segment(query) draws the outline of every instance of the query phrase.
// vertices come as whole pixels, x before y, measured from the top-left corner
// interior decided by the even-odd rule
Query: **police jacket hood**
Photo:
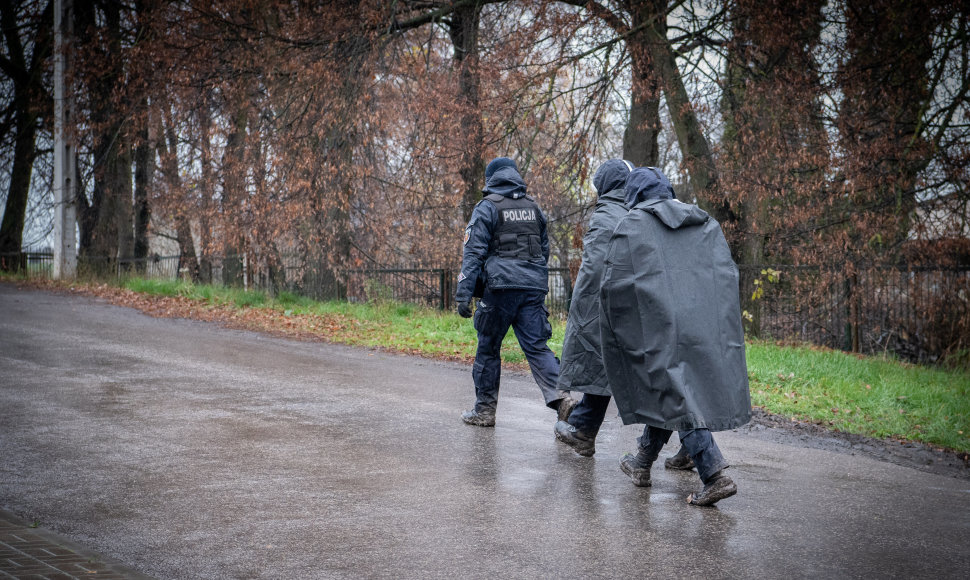
[[[696,207],[673,199],[652,199],[639,203],[619,221],[610,238],[600,294],[600,325],[604,368],[623,423],[640,423],[671,430],[705,428],[715,431],[735,428],[749,421],[751,411],[739,297],[738,272],[718,222]]]
[[[633,167],[628,161],[617,159],[611,159],[602,164],[597,170],[593,178],[593,184],[599,197],[607,193],[615,190],[623,188],[628,178]]]
[[[600,287],[605,268],[605,259],[610,237],[617,223],[628,213],[623,186],[630,172],[630,164],[622,160],[610,160],[601,165],[594,176],[593,183],[597,190],[598,199],[583,241],[582,261],[576,280],[570,305],[562,350],[558,389],[609,396],[611,392],[602,360],[602,346],[599,323],[600,315]]]
[[[484,195],[495,194],[499,194],[507,197],[516,198],[523,197],[526,193],[526,184],[517,170],[513,167],[509,166],[505,166],[497,170],[487,179],[485,188],[482,191]]]
[[[632,170],[625,184],[627,207],[632,207],[646,200],[653,199],[676,199],[672,186],[666,176],[656,168],[650,167],[643,167]]]

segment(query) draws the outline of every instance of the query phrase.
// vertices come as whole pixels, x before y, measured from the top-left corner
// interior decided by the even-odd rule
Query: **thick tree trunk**
[[[90,101],[96,105],[91,114],[95,145],[94,150],[94,182],[91,204],[81,204],[81,254],[87,258],[87,265],[99,274],[113,271],[119,260],[130,260],[134,252],[132,181],[132,156],[129,136],[115,97],[118,84],[123,82],[123,65],[120,60],[122,32],[120,5],[112,3],[102,4],[103,20],[98,18],[96,6],[81,3],[74,6],[78,22],[74,29],[86,36],[79,39],[83,44],[104,43],[102,47],[95,47],[104,57],[102,74],[89,84]]]
[[[0,228],[0,269],[15,269],[19,263],[19,259],[15,259],[21,248],[31,178],[35,153],[36,115],[31,113],[29,100],[18,94],[16,112],[16,138],[8,192],[2,224]]]
[[[736,260],[744,273],[741,296],[742,308],[751,314],[747,330],[756,337],[760,331],[759,306],[754,283],[767,259],[779,262],[790,262],[792,251],[787,247],[768,248],[767,240],[776,231],[784,232],[803,222],[808,214],[798,203],[808,204],[823,188],[818,182],[822,169],[827,163],[818,113],[818,96],[821,90],[812,52],[819,44],[823,0],[736,0],[731,17],[732,39],[729,45],[724,88],[721,104],[724,121],[722,165],[723,172],[722,187],[727,191],[737,220],[730,236]]]
[[[458,73],[458,88],[461,117],[460,123],[462,144],[459,171],[463,184],[461,203],[463,221],[467,222],[470,218],[474,206],[480,201],[484,175],[484,143],[480,104],[480,84],[478,38],[481,6],[477,4],[459,6],[452,15],[450,26],[450,34],[454,50],[454,67]]]
[[[145,270],[149,249],[149,232],[151,217],[150,191],[155,169],[155,145],[152,141],[151,128],[152,109],[156,103],[150,102],[146,93],[138,97],[138,105],[134,122],[138,125],[137,142],[134,157],[135,167],[134,214],[134,255],[141,271]],[[142,43],[150,43],[153,35],[150,23],[152,12],[152,4],[147,0],[136,0],[135,7],[137,22],[137,34]],[[146,66],[141,68],[142,74],[149,84],[153,84],[157,81],[152,78],[152,69]]]
[[[174,211],[174,219],[179,250],[179,275],[185,274],[194,282],[200,282],[200,270],[188,215],[195,207],[183,192],[182,181],[178,171],[178,163],[177,152],[178,140],[174,130],[171,126],[164,126],[165,120],[161,119],[163,125],[158,143],[161,162],[161,171],[170,191],[176,194],[183,200]],[[164,109],[169,109],[165,104]]]
[[[81,221],[82,254],[88,258],[88,264],[95,272],[104,274],[113,271],[119,260],[128,260],[132,257],[134,244],[132,214],[132,202],[131,153],[119,124],[112,123],[108,129],[98,133],[100,145],[95,148],[94,186],[92,200]]]
[[[866,223],[850,235],[855,251],[877,254],[880,259],[892,258],[909,236],[912,213],[915,209],[917,177],[929,162],[930,150],[922,136],[923,118],[929,98],[927,63],[933,54],[933,32],[946,11],[925,3],[914,3],[903,0],[884,0],[874,1],[850,0],[847,4],[847,51],[851,55],[838,75],[844,96],[840,117],[840,130],[843,146],[848,153],[845,170],[847,181],[852,187],[849,196],[856,212],[861,209],[869,215],[859,215]]]
[[[36,135],[39,112],[48,96],[43,85],[43,64],[52,49],[53,1],[47,4],[36,25],[36,34],[29,59],[20,35],[22,23],[18,23],[17,7],[7,0],[0,3],[0,20],[5,48],[2,58],[2,72],[12,80],[14,96],[13,109],[15,132],[14,149],[6,201],[0,231],[0,269],[9,269],[17,267],[22,246],[34,160],[36,156]]]
[[[679,145],[683,161],[689,175],[689,194],[697,198],[697,202],[723,224],[733,221],[734,217],[726,200],[718,185],[718,174],[711,148],[691,102],[666,34],[665,13],[657,18],[648,29],[652,34],[652,41],[649,45],[651,58],[659,74]]]
[[[243,284],[243,259],[242,255],[245,250],[245,239],[246,233],[243,229],[242,208],[241,201],[245,196],[246,184],[245,139],[248,123],[247,102],[238,101],[232,129],[227,138],[222,164],[223,168],[222,215],[225,225],[226,236],[223,261],[223,284],[230,286],[239,286]]]
[[[154,173],[155,165],[155,151],[150,142],[147,119],[139,132],[138,143],[135,152],[135,180],[134,201],[135,205],[134,234],[134,257],[138,262],[140,270],[144,270],[144,265],[149,253],[149,244],[148,233],[151,217],[151,207],[149,199],[149,191]],[[143,110],[147,113],[147,101]]]
[[[636,166],[656,166],[659,159],[658,137],[661,130],[660,110],[661,88],[659,76],[650,52],[651,39],[648,32],[643,26],[645,22],[665,17],[666,7],[650,2],[638,2],[631,7],[632,26],[634,30],[627,39],[627,49],[631,57],[631,98],[630,113],[623,140],[623,157]],[[660,10],[660,14],[655,14],[655,10]]]

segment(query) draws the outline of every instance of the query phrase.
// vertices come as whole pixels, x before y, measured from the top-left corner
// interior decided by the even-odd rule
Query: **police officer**
[[[532,197],[526,194],[526,186],[514,161],[506,157],[499,157],[488,163],[485,173],[484,199],[476,205],[465,231],[462,266],[455,297],[460,316],[467,318],[472,316],[471,301],[474,295],[482,294],[474,316],[474,326],[478,334],[478,345],[473,370],[476,399],[474,408],[463,413],[461,417],[466,424],[486,427],[494,426],[501,372],[500,352],[503,339],[511,326],[528,361],[534,378],[539,386],[547,406],[557,411],[560,420],[566,419],[576,403],[567,392],[556,390],[560,362],[546,344],[552,332],[544,302],[548,287],[548,261],[549,249],[545,217]]]

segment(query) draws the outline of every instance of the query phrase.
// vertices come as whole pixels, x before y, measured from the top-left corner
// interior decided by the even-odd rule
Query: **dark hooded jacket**
[[[545,215],[536,207],[541,228],[540,238],[541,256],[532,260],[513,257],[501,257],[492,250],[493,233],[499,222],[499,216],[495,204],[486,198],[476,205],[466,228],[461,271],[455,298],[458,303],[470,301],[478,278],[484,274],[489,290],[536,290],[548,293],[548,268],[549,246]],[[496,194],[515,199],[526,197],[526,185],[514,166],[503,166],[488,177],[483,192],[485,196]]]
[[[657,197],[638,202],[618,224],[610,240],[601,292],[601,326],[604,366],[623,424],[640,423],[671,430],[706,428],[714,431],[736,428],[750,420],[750,403],[738,288],[738,274],[719,224],[700,208],[667,198]],[[659,180],[645,180],[634,187],[632,201],[642,197]]]
[[[624,185],[630,173],[630,166],[624,160],[609,160],[598,169],[593,179],[598,198],[583,244],[582,262],[575,283],[563,343],[558,389],[609,396],[611,393],[602,361],[602,346],[600,336],[600,286],[605,267],[605,258],[609,240],[615,226],[627,212]]]

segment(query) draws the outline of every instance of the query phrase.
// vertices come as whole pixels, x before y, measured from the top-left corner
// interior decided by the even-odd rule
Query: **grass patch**
[[[963,451],[970,451],[970,373],[911,365],[880,357],[866,357],[809,346],[780,346],[764,342],[748,343],[747,351],[752,403],[775,413],[828,425],[843,431],[883,438],[898,437]]]
[[[126,281],[123,286],[124,287],[135,292],[156,295],[173,297],[190,295],[194,291],[194,286],[188,283],[181,281],[163,280],[135,278]]]

